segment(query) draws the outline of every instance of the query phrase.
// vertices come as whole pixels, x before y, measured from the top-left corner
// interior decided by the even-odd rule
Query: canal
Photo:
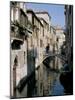
[[[21,81],[18,86],[16,93],[16,97],[39,97],[54,96],[61,96],[67,94],[64,92],[65,90],[60,81],[61,70],[63,67],[63,63],[61,59],[62,58],[60,58],[57,56],[52,56],[50,57],[49,57],[43,61],[37,69],[34,70],[36,71],[32,71],[34,72],[30,75],[21,80]],[[71,88],[66,90],[70,91],[69,92],[73,89]],[[64,82],[63,79],[66,79],[64,78],[62,79],[63,78],[61,78],[63,82]],[[68,75],[68,76],[72,76],[70,75],[72,74]],[[69,79],[68,77],[67,79]]]
[[[64,95],[64,88],[61,84],[59,80],[60,75],[60,71],[63,66],[61,59],[56,56],[52,56],[54,57],[50,57],[44,61],[43,62],[40,66],[38,70],[36,72],[36,90],[35,88],[36,92],[33,93],[36,94],[32,96],[51,96]]]

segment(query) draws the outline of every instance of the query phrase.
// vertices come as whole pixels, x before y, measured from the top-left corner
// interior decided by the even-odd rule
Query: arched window
[[[18,64],[18,57],[17,54],[14,60],[14,65],[17,66]]]

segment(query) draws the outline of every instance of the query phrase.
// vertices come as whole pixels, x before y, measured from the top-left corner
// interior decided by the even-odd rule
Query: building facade
[[[27,27],[28,23],[28,18],[26,12],[25,6],[24,3],[12,2],[11,1],[10,10],[11,16],[10,23],[11,21],[10,25],[11,29],[10,33],[11,41],[11,88],[10,86],[11,90],[11,97],[20,97],[27,96],[27,92],[23,93],[24,92],[19,92],[17,88],[18,85],[20,81],[23,77],[27,76],[28,73],[27,72],[28,68],[27,70],[27,58],[28,44],[27,42],[28,34],[31,34],[31,29],[30,31]],[[25,86],[24,91],[27,91],[27,86]]]
[[[38,11],[40,12],[35,12],[36,16],[40,19],[44,26],[44,31],[43,35],[44,39],[44,47],[45,47],[49,44],[50,46],[50,32],[51,20],[51,16],[47,13],[49,12],[43,11]]]
[[[66,59],[67,57],[68,64],[72,66],[71,64],[73,61],[73,6],[71,5],[65,5],[65,13],[64,11],[65,17],[65,28],[66,26],[65,33],[66,41],[65,45],[66,43],[66,48],[65,53],[66,51],[65,55],[66,53]]]
[[[56,39],[57,51],[60,55],[61,51],[61,47],[63,44],[65,40],[64,29],[60,27],[62,26],[57,26],[59,25],[55,26],[56,34]]]

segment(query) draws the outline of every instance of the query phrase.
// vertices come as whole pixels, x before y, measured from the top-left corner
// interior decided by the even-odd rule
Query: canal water
[[[59,77],[61,75],[57,75],[59,76],[57,77],[55,82],[54,82],[51,95],[54,96],[59,96],[64,95],[64,89],[62,85],[60,84]]]
[[[36,79],[36,92],[33,94],[36,94],[32,96],[56,96],[60,95],[58,96],[64,95],[64,89],[59,80],[60,74],[60,70],[63,66],[61,59],[57,57],[51,57],[49,58],[41,64],[37,72],[35,73],[37,73],[36,76],[37,76]]]
[[[39,66],[28,76],[23,78],[18,85],[17,89],[16,90],[16,97],[39,97],[54,96],[61,96],[66,94],[67,96],[67,92],[71,92],[72,91],[71,87],[70,89],[66,89],[70,91],[66,91],[60,82],[60,79],[64,82],[63,79],[60,78],[62,71],[63,65],[63,63],[61,59],[57,56],[51,56],[49,57],[43,61],[40,65],[41,66]],[[67,77],[69,76],[70,77],[71,82],[72,80],[70,76],[72,76],[71,72],[70,74],[67,75]],[[70,87],[70,85],[67,86]],[[68,79],[70,78],[67,78],[67,80]],[[65,80],[66,82],[66,79]],[[71,86],[72,88],[72,85]]]
[[[59,80],[60,74],[60,70],[63,66],[61,59],[56,56],[51,57],[53,56],[50,57],[41,63],[37,70],[35,70],[35,74],[33,73],[30,78],[29,76],[28,79],[27,79],[22,80],[23,83],[24,80],[28,81],[27,82],[26,86],[24,81],[24,85],[25,85],[23,88],[21,93],[20,89],[19,92],[17,89],[16,97],[38,97],[43,96],[41,97],[50,96],[56,96],[60,95],[58,96],[64,95],[64,89]],[[35,76],[35,83],[34,80],[34,74]],[[19,85],[20,87],[22,83]]]

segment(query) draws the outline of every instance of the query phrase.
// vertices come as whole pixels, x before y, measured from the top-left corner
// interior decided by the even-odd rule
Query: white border
[[[10,16],[10,0],[0,0],[0,100],[7,100],[9,99],[9,95],[10,91],[9,92],[10,88],[10,20],[9,22]],[[43,0],[37,0],[39,2],[49,3],[53,3],[62,4],[60,3],[65,4],[73,4],[74,6],[75,2],[74,0],[45,0],[47,1]],[[67,100],[72,100],[74,99],[74,95],[72,96],[63,96],[51,97],[37,98],[37,100],[43,99],[44,100],[50,100],[48,99],[55,100],[65,100],[69,99]],[[36,0],[24,0],[22,1],[31,2],[35,2]],[[36,98],[30,98],[28,99],[30,100],[34,100],[32,99],[36,100]],[[74,40],[73,43],[75,43],[75,39],[74,39],[72,40]],[[23,98],[26,100],[29,98],[25,98]],[[73,34],[74,37],[75,38],[75,35]],[[75,62],[74,60],[74,64],[75,66]],[[20,1],[22,0],[17,0]],[[74,14],[75,16],[75,11]],[[73,21],[74,23],[74,18]],[[75,50],[75,45],[74,48]],[[14,1],[16,0],[12,0]],[[74,89],[75,90],[75,86]],[[73,92],[75,93],[75,91]],[[75,33],[75,30],[74,31]],[[74,55],[75,57],[75,54]]]

